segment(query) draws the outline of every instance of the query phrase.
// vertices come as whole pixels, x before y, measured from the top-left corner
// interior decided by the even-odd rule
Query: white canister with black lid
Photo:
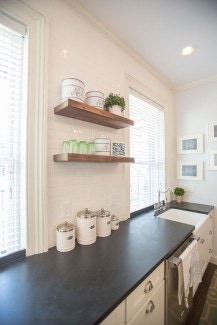
[[[56,231],[56,247],[58,251],[62,252],[66,252],[72,250],[75,246],[75,228],[73,224],[66,222],[64,222],[64,223],[57,226]]]
[[[84,245],[88,245],[94,243],[96,240],[96,217],[94,213],[95,212],[93,212],[86,208],[86,209],[81,211],[77,213],[76,222],[76,234],[77,242],[80,244]]]
[[[105,211],[103,208],[95,212],[96,216],[97,232],[97,236],[100,237],[105,237],[110,235],[111,233],[111,214],[109,211]]]

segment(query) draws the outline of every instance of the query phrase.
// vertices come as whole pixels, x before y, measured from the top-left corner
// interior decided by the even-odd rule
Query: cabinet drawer
[[[165,287],[164,285],[165,281],[163,280],[156,290],[155,290],[149,298],[142,306],[139,310],[134,316],[127,324],[128,325],[164,325],[164,319],[165,315],[164,308],[164,297]]]
[[[123,301],[120,305],[109,314],[100,324],[101,325],[124,325],[125,323],[125,301]]]
[[[144,302],[148,300],[159,284],[164,278],[164,262],[163,262],[132,292],[126,299],[126,322],[129,322],[130,320],[140,308],[144,303]]]

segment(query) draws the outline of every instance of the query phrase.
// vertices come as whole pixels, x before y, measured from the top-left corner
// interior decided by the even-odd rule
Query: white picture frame
[[[125,156],[126,154],[126,144],[124,142],[120,142],[117,141],[113,142],[112,141],[111,148],[111,155],[114,156]]]
[[[212,170],[217,170],[217,150],[213,150],[209,152],[209,169]]]
[[[179,161],[177,164],[177,179],[190,180],[203,180],[203,161],[189,161],[185,160],[187,161]]]
[[[203,153],[203,134],[198,135],[184,136],[177,137],[177,154],[186,154],[199,153]]]
[[[208,125],[208,140],[211,141],[217,141],[217,121],[211,121],[213,122],[209,122]]]

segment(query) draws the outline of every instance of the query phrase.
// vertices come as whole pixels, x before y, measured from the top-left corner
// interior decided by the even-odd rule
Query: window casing
[[[130,212],[133,213],[144,209],[153,205],[157,200],[157,192],[159,188],[165,188],[165,142],[164,119],[164,109],[159,105],[153,102],[144,96],[131,89],[130,88],[129,101],[129,111],[130,119],[134,120],[134,126],[130,128],[130,155],[135,158],[135,163],[130,165]]]
[[[46,252],[48,248],[47,217],[47,124],[47,65],[48,27],[45,17],[38,12],[23,3],[19,1],[14,0],[12,1],[1,1],[0,13],[14,20],[15,24],[18,22],[26,26],[27,36],[28,56],[25,50],[26,55],[25,59],[28,64],[26,74],[26,85],[24,88],[24,98],[26,98],[26,109],[27,113],[26,128],[27,132],[26,145],[26,182],[25,186],[26,188],[26,239],[27,245],[26,254],[31,255]]]
[[[26,169],[25,163],[26,159],[25,154],[26,140],[26,112],[22,102],[23,85],[24,47],[25,27],[21,25],[19,29],[23,31],[22,34],[16,30],[9,28],[4,25],[0,24],[0,87],[1,91],[0,96],[0,114],[1,118],[0,123],[0,217],[0,257],[17,251],[26,247],[26,229],[25,225],[26,217],[25,213],[26,199],[25,191],[26,175],[25,171]],[[7,25],[10,25],[11,20],[7,17]]]

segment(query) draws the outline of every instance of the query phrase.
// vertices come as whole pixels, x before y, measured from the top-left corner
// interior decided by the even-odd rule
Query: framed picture
[[[217,141],[217,121],[213,121],[214,122],[210,122],[208,125],[208,140],[211,141]]]
[[[177,138],[177,153],[180,154],[187,154],[198,153],[202,153],[203,151],[203,136],[202,134],[200,135],[186,136],[182,136]]]
[[[209,169],[212,170],[217,170],[217,151],[210,151],[209,154]]]
[[[125,156],[125,143],[121,142],[112,142],[111,151],[113,153],[110,153],[114,156]]]
[[[193,161],[183,161],[177,163],[177,179],[192,180],[202,180],[203,178],[203,162]]]

